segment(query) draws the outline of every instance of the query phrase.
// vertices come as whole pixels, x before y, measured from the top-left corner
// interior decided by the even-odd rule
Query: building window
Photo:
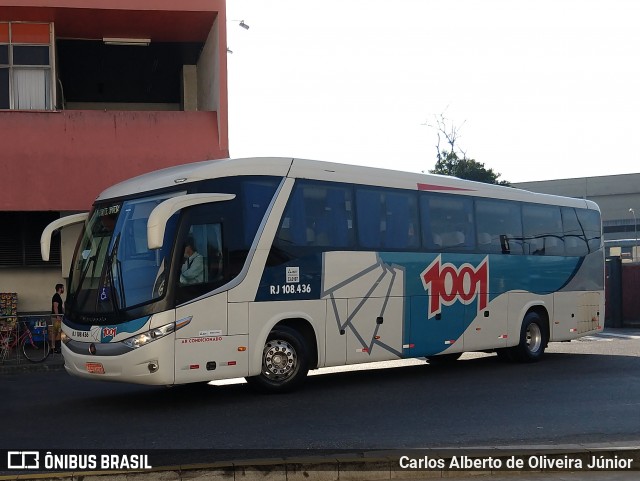
[[[61,266],[61,260],[60,235],[53,235],[50,254],[50,261],[46,262],[41,259],[40,242],[41,233],[48,224],[61,216],[56,212],[0,212],[0,267],[50,266]]]
[[[49,110],[53,108],[52,95],[53,90],[51,25],[47,23],[0,22],[0,109],[41,110]]]

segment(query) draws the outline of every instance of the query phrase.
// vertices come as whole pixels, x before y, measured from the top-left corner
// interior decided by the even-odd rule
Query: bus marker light
[[[498,337],[500,339],[507,339],[508,337],[508,335],[507,334],[503,334]]]
[[[378,340],[382,337],[380,336],[375,336],[374,338],[377,340]]]
[[[240,346],[237,348],[238,352],[245,352],[247,349],[248,348],[244,346]]]
[[[455,340],[448,340],[444,342],[446,346],[447,345],[451,345],[455,343]]]
[[[228,361],[227,365],[230,366],[234,366],[236,365],[236,361]]]
[[[476,331],[481,331],[481,329],[482,328],[478,327],[477,326]]]
[[[193,370],[195,369],[199,369],[200,366],[197,364],[191,364],[189,367],[189,369]]]
[[[356,352],[359,353],[367,353],[369,352],[368,348],[363,348],[361,349],[356,349]]]
[[[574,333],[577,332],[577,328],[572,328],[571,327],[570,332]]]
[[[410,349],[415,347],[415,344],[404,344],[403,347],[405,349]]]

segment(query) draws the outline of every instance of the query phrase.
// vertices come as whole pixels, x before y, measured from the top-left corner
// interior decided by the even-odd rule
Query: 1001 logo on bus
[[[488,255],[476,268],[467,262],[458,267],[450,263],[441,264],[441,257],[440,255],[420,274],[424,289],[430,293],[428,319],[440,313],[442,305],[449,306],[458,301],[466,305],[470,304],[477,298],[477,312],[486,308],[488,304],[488,290],[489,270]]]

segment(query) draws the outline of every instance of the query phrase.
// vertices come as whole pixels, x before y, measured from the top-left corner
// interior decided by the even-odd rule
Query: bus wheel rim
[[[271,340],[266,343],[263,355],[263,370],[266,376],[272,380],[281,381],[285,380],[292,376],[295,372],[297,367],[297,357],[296,352],[292,345],[285,340]]]
[[[526,334],[526,339],[527,345],[529,352],[535,353],[540,349],[542,342],[542,332],[540,328],[537,323],[532,323],[527,327]]]

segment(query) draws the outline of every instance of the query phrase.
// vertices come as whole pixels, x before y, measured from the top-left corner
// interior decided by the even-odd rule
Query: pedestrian
[[[52,297],[51,305],[52,303],[50,322],[48,327],[49,333],[49,338],[51,349],[56,353],[61,353],[61,333],[62,317],[64,314],[64,304],[61,296],[64,292],[64,285],[59,283],[55,287],[55,293]]]

